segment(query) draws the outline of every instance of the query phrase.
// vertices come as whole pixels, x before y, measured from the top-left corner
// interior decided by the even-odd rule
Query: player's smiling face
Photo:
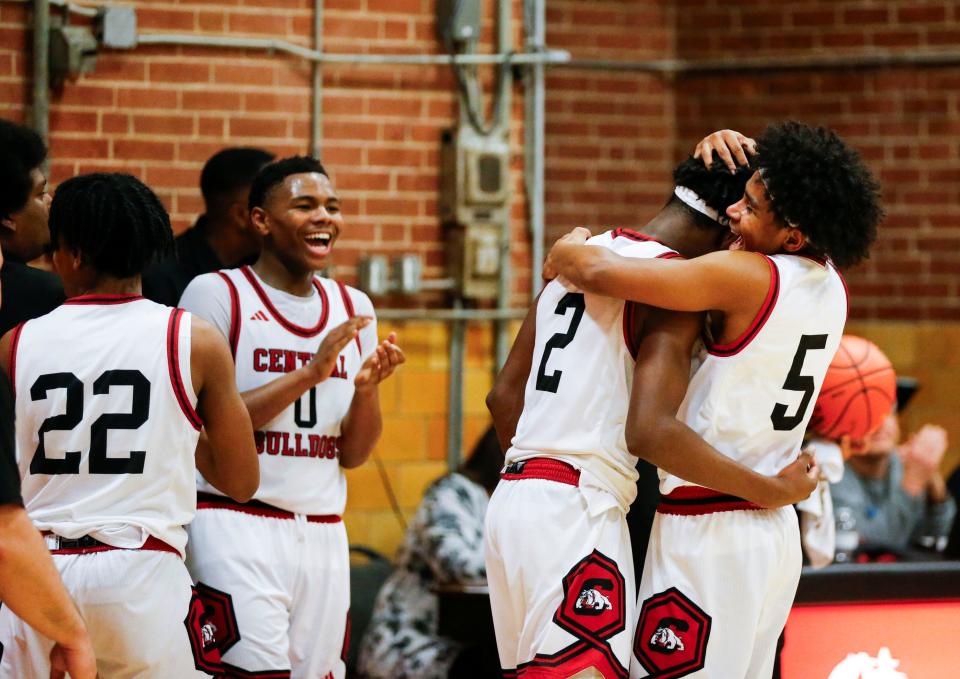
[[[288,175],[283,183],[270,191],[260,214],[254,214],[254,220],[265,237],[265,247],[270,248],[287,267],[299,273],[318,270],[326,266],[330,253],[343,225],[340,201],[328,177],[316,172]]]
[[[744,196],[736,203],[727,208],[726,213],[730,220],[730,228],[735,238],[729,249],[774,254],[795,248],[788,246],[787,242],[799,234],[798,230],[783,225],[775,216],[772,211],[766,189],[760,177],[759,172],[755,172],[746,185]]]

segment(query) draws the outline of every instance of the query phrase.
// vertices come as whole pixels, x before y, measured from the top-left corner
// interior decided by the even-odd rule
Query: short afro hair
[[[774,216],[784,223],[798,228],[809,241],[812,249],[828,257],[839,267],[855,265],[867,257],[877,234],[877,226],[883,217],[879,186],[856,152],[845,144],[836,133],[823,127],[813,127],[793,121],[770,125],[758,139],[758,166]]]
[[[117,278],[127,278],[139,274],[153,261],[172,250],[173,235],[168,214],[155,193],[138,179],[128,174],[112,173],[93,173],[72,178],[59,185],[51,205],[49,224],[52,245],[55,249],[64,246],[69,250],[80,253],[88,264],[98,271]]]
[[[250,147],[231,147],[220,150],[208,159],[201,172],[200,183],[201,192],[205,202],[209,205],[221,197],[240,189],[249,187],[260,170],[266,165],[275,159],[274,155],[262,149]]]
[[[248,204],[249,209],[262,208],[272,190],[283,183],[286,177],[296,174],[309,173],[318,173],[330,177],[318,159],[308,156],[294,156],[279,160],[263,167],[255,178],[251,186]]]
[[[716,210],[723,217],[727,208],[742,198],[746,185],[754,170],[748,166],[738,166],[735,172],[731,172],[714,150],[711,167],[707,168],[702,159],[689,157],[676,166],[673,173],[674,184],[691,189],[707,206]],[[716,228],[720,226],[726,227],[726,220],[721,224],[689,207],[675,196],[671,196],[670,202],[676,202],[691,212],[697,225],[702,228]]]
[[[25,206],[33,189],[32,171],[41,167],[47,156],[47,150],[40,136],[31,129],[0,118],[0,217],[5,218],[17,212]]]

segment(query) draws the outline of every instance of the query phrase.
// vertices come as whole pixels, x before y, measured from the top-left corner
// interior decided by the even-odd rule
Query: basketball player
[[[691,350],[703,324],[702,315],[671,313],[586,293],[556,281],[547,285],[527,317],[488,401],[508,463],[488,509],[486,541],[487,571],[500,660],[506,677],[626,677],[631,647],[635,589],[631,547],[623,514],[636,496],[637,458],[646,445],[644,440],[625,437],[624,425],[645,410],[674,419],[685,389],[659,389],[657,383],[638,393],[639,384],[659,379],[641,359],[647,356],[654,366],[669,362],[685,379],[689,372]],[[590,241],[632,259],[670,259],[716,251],[730,232],[718,211],[741,194],[750,172],[709,171],[698,161],[688,158],[673,174],[678,186],[660,213],[639,233],[619,228]],[[661,460],[669,467],[777,507],[808,494],[816,483],[806,473],[806,460],[782,478],[767,478],[735,463],[698,439],[685,449],[685,455]]]
[[[839,343],[847,313],[846,288],[836,267],[853,265],[866,257],[882,213],[876,183],[857,155],[829,130],[789,122],[770,126],[758,140],[757,170],[747,183],[744,196],[727,210],[736,239],[730,252],[716,252],[688,261],[627,259],[605,248],[579,246],[589,233],[579,229],[559,241],[548,257],[548,267],[585,290],[683,311],[710,311],[712,334],[708,356],[693,377],[677,418],[682,422],[671,426],[654,417],[639,420],[636,431],[659,456],[684,456],[693,431],[723,453],[764,474],[777,473],[797,452],[825,373]],[[762,677],[771,676],[777,639],[785,623],[799,579],[801,563],[798,523],[793,509],[766,510],[748,498],[724,496],[714,484],[666,469],[661,472],[662,501],[654,524],[639,593],[639,611],[631,676]]]
[[[140,678],[203,677],[218,671],[216,649],[204,647],[200,605],[183,562],[187,536],[183,526],[192,519],[196,504],[194,461],[222,491],[244,501],[256,490],[259,476],[250,420],[235,386],[228,345],[207,323],[140,297],[140,272],[173,239],[169,219],[157,196],[133,176],[117,174],[93,174],[71,179],[59,186],[49,219],[55,265],[69,300],[51,313],[17,326],[0,340],[0,363],[14,385],[18,452],[25,509],[43,534],[66,586],[87,621],[101,678]],[[0,677],[21,679],[50,677],[49,655],[52,642],[5,613]],[[205,428],[206,442],[197,450],[201,426]]]
[[[292,157],[266,166],[253,181],[249,201],[252,221],[263,236],[263,251],[254,266],[200,275],[186,289],[180,305],[210,320],[230,340],[237,368],[237,382],[253,419],[262,480],[254,501],[244,504],[233,502],[201,479],[198,518],[191,527],[191,549],[187,564],[220,622],[217,641],[230,677],[290,677],[343,679],[348,630],[349,588],[348,541],[341,517],[346,498],[345,469],[365,462],[382,430],[377,387],[404,360],[393,335],[378,345],[371,301],[362,292],[313,273],[324,267],[343,224],[340,201],[323,166],[314,158]]]

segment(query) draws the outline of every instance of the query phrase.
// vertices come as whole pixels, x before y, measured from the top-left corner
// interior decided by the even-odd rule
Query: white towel
[[[806,445],[813,448],[821,471],[821,478],[816,489],[809,497],[796,505],[800,513],[801,539],[804,550],[813,568],[821,568],[833,562],[835,551],[835,524],[830,484],[842,480],[844,468],[843,456],[838,444],[822,439],[813,439]]]

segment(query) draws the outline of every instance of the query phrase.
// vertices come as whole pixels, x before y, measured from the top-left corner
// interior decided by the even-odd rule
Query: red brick
[[[232,64],[216,64],[213,69],[213,81],[221,85],[232,84],[249,85],[265,89],[276,84],[277,76],[277,69],[264,59],[257,63]]]
[[[937,23],[946,20],[946,7],[943,5],[926,5],[924,6],[915,6],[901,7],[897,9],[896,14],[897,21],[901,23]]]
[[[249,137],[252,138],[260,138],[269,137],[276,138],[285,137],[287,133],[287,123],[284,119],[270,118],[257,119],[245,118],[230,118],[229,123],[231,136],[237,138]]]
[[[123,87],[117,90],[117,106],[121,108],[140,109],[158,109],[171,110],[178,108],[178,96],[176,90],[166,90],[155,88],[146,89],[142,88]]]
[[[119,159],[130,160],[171,161],[174,155],[174,142],[166,142],[150,141],[139,139],[118,139],[113,142],[114,157]]]
[[[150,81],[155,82],[188,83],[205,83],[210,81],[210,66],[205,63],[186,62],[182,61],[151,61],[148,66],[148,76]]]
[[[142,135],[167,135],[190,136],[194,134],[194,121],[192,117],[168,115],[134,115],[133,124],[134,133]]]
[[[182,106],[184,110],[193,111],[215,111],[234,112],[241,109],[241,105],[243,101],[243,95],[235,91],[219,89],[215,90],[205,88],[201,90],[186,90],[181,93]]]
[[[259,12],[255,13],[248,13],[230,12],[227,19],[228,29],[231,33],[264,34],[271,36],[285,36],[288,31],[288,18],[281,14]]]
[[[84,138],[65,138],[55,133],[50,136],[49,151],[50,157],[61,159],[72,158],[79,159],[104,158],[109,155],[109,143],[107,139]]]

